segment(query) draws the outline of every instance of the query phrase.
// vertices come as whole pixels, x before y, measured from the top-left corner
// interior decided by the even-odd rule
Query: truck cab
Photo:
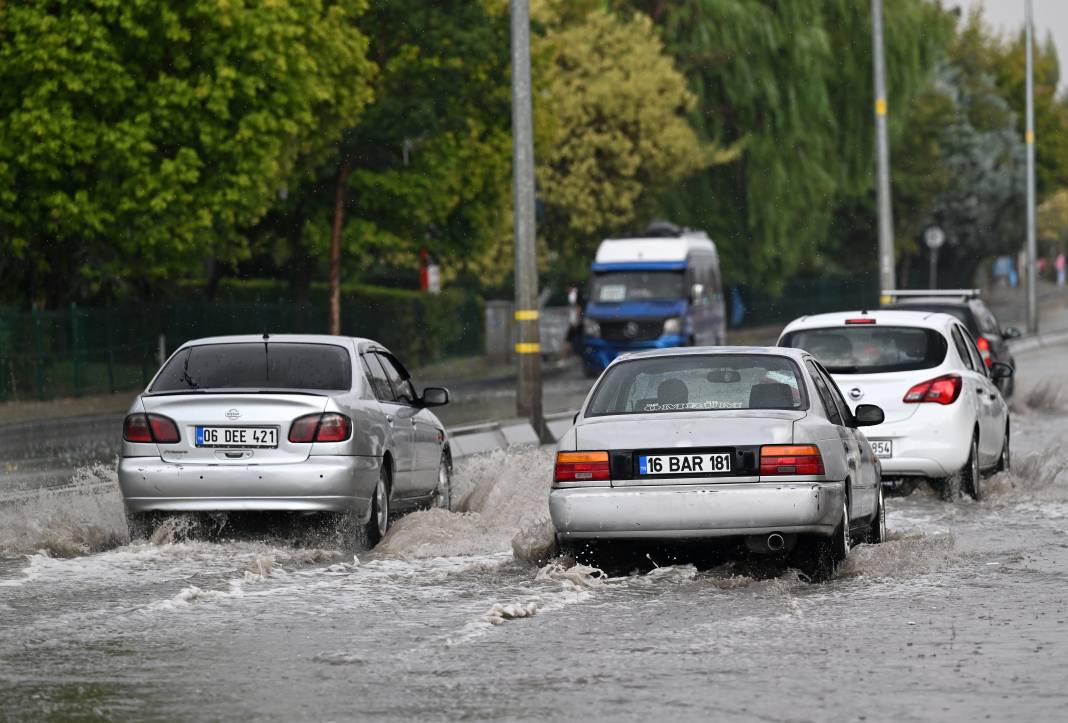
[[[725,341],[725,308],[717,249],[706,233],[659,223],[653,225],[640,237],[607,239],[600,244],[593,263],[587,303],[584,312],[582,354],[585,373],[589,378],[599,375],[617,355],[637,350],[696,345],[722,345]]]

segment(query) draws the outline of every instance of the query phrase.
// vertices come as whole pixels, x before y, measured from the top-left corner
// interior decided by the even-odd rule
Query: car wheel
[[[886,540],[886,534],[885,511],[883,490],[880,484],[878,495],[878,506],[875,518],[872,521],[867,532],[865,541],[869,544],[879,544]]]
[[[977,436],[973,436],[968,460],[960,473],[962,490],[971,496],[974,500],[979,501],[982,497],[982,479],[979,467],[978,452],[978,440]]]
[[[126,512],[126,521],[131,542],[138,540],[149,540],[156,527],[156,522],[155,515],[150,512]]]
[[[380,477],[372,496],[370,513],[368,522],[361,525],[361,533],[362,541],[367,549],[373,548],[382,538],[388,530],[389,525],[390,505],[389,497],[390,487],[390,476],[388,466],[383,464],[380,471]]]
[[[849,545],[849,521],[848,506],[844,502],[842,520],[831,537],[811,537],[802,544],[798,545],[795,562],[802,573],[813,583],[825,582],[832,579],[838,567],[848,557]]]
[[[433,500],[433,507],[435,507],[447,510],[451,510],[451,479],[452,469],[451,460],[447,452],[443,452],[439,466],[438,477]]]
[[[1001,454],[996,469],[997,472],[1008,472],[1011,468],[1010,431],[1010,426],[1006,424],[1005,434]]]

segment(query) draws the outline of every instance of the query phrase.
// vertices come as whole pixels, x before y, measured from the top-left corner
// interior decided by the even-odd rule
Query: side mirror
[[[994,362],[990,368],[990,372],[991,378],[995,380],[1009,378],[1014,375],[1014,369],[1008,364],[1001,362]]]
[[[1021,337],[1021,332],[1015,327],[1008,327],[1000,331],[1004,339],[1015,339]]]
[[[878,425],[884,422],[885,416],[883,411],[879,406],[868,404],[859,404],[854,413],[855,422],[857,427]]]
[[[577,424],[581,412],[576,412],[574,416],[573,417],[572,422],[573,424]]]
[[[449,403],[449,393],[447,389],[440,387],[428,387],[424,389],[420,402],[422,407],[433,407],[445,405]]]
[[[700,283],[693,283],[691,290],[691,301],[693,306],[701,305],[704,301],[704,285]]]

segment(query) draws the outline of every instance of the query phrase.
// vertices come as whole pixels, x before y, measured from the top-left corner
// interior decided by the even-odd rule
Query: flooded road
[[[887,500],[890,542],[855,548],[836,581],[809,586],[792,571],[763,571],[728,565],[706,569],[657,558],[651,571],[610,577],[590,568],[522,564],[510,552],[513,537],[546,517],[551,454],[527,447],[462,460],[456,472],[460,512],[429,511],[405,517],[373,553],[339,551],[328,530],[295,543],[277,535],[216,542],[185,538],[180,528],[162,531],[151,543],[127,541],[113,471],[107,464],[80,468],[67,491],[40,489],[0,503],[0,718],[308,720],[354,719],[552,719],[643,720],[651,717],[818,720],[1061,720],[1068,701],[1068,454],[1062,446],[1068,413],[1054,397],[1060,387],[1064,346],[1020,357],[1021,389],[1013,418],[1014,471],[987,481],[987,500],[946,503],[927,487]],[[1052,390],[1038,396],[1025,400],[1043,379]]]

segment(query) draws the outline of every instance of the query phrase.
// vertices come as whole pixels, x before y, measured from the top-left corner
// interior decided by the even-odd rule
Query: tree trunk
[[[346,162],[342,162],[336,183],[335,205],[331,239],[330,268],[329,276],[330,296],[330,333],[334,335],[340,335],[341,331],[340,322],[340,242],[343,223],[345,195],[345,190],[351,170]]]

